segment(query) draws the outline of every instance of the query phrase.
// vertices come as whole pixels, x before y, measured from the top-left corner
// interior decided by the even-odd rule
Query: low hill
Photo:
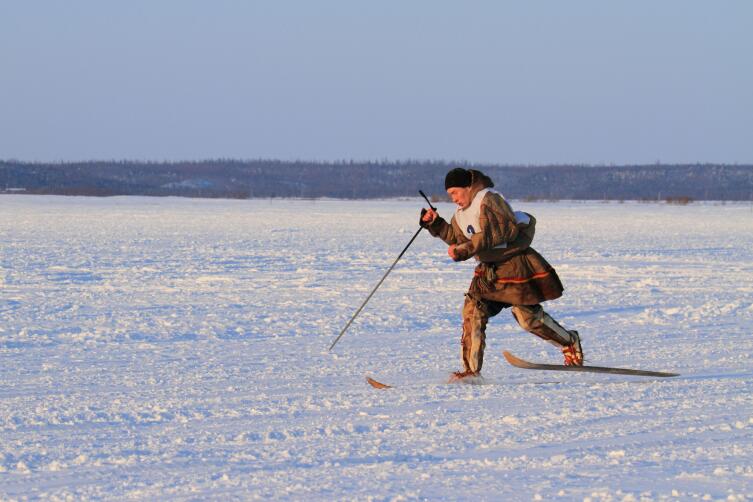
[[[430,194],[444,195],[443,178],[448,169],[459,165],[479,169],[490,175],[499,190],[509,198],[662,200],[670,198],[692,200],[753,200],[753,165],[718,165],[714,164],[611,166],[559,165],[538,166],[472,165],[459,163],[410,161],[398,162],[287,162],[271,160],[212,160],[189,162],[154,162],[104,161],[53,163],[32,163],[8,160],[0,162],[0,191],[40,194],[89,195],[132,195],[240,198],[263,197],[297,197],[370,198],[414,196],[419,188]]]

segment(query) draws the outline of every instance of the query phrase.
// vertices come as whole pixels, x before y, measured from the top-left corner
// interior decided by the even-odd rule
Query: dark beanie
[[[473,181],[473,177],[470,171],[462,168],[454,168],[447,173],[445,180],[445,188],[446,190],[452,187],[467,187],[471,185]]]

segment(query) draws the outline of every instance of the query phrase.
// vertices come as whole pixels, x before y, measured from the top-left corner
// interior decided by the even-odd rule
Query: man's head
[[[447,173],[445,180],[445,188],[452,201],[461,209],[465,209],[471,205],[471,191],[474,180],[474,175],[472,171],[461,168],[454,168]]]

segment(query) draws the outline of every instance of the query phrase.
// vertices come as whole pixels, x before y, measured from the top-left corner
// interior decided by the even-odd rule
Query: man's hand
[[[436,219],[439,215],[432,209],[422,209],[421,214],[420,222],[420,226],[426,228],[432,224],[433,224]]]
[[[453,244],[448,247],[448,254],[454,261],[458,261],[459,259],[458,255],[456,253],[456,246],[457,245]]]

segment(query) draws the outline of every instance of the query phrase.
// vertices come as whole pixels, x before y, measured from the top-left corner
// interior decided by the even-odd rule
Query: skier
[[[444,187],[457,208],[449,224],[431,208],[422,210],[420,222],[433,236],[441,239],[449,245],[448,254],[455,261],[464,261],[474,256],[478,262],[462,310],[463,321],[461,342],[463,370],[453,373],[451,381],[479,376],[482,367],[485,344],[485,330],[488,320],[505,308],[511,307],[513,315],[522,328],[553,344],[562,350],[565,366],[583,366],[583,353],[578,332],[564,328],[545,312],[540,303],[558,298],[562,295],[563,287],[555,270],[543,257],[530,246],[534,236],[536,220],[531,214],[514,212],[502,195],[490,189],[495,185],[491,179],[480,171],[456,168],[447,172]]]

